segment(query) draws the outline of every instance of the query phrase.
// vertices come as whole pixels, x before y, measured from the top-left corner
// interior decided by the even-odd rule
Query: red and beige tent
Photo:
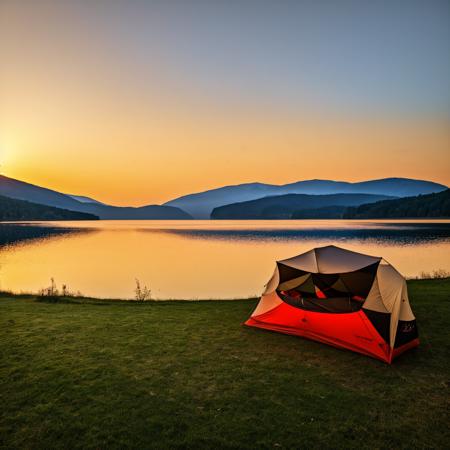
[[[327,246],[314,249],[294,257],[279,261],[272,277],[269,281],[257,307],[245,324],[251,326],[304,337],[342,348],[365,354],[389,363],[401,353],[419,344],[416,321],[409,303],[406,282],[403,276],[383,258],[366,255],[333,246]]]

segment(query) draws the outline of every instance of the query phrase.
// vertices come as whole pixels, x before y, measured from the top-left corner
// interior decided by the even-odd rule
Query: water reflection
[[[0,248],[4,246],[30,241],[40,241],[47,239],[58,237],[63,237],[74,236],[79,234],[92,233],[94,230],[87,228],[66,228],[59,226],[34,225],[26,224],[0,223]]]
[[[251,241],[264,241],[287,240],[293,241],[302,240],[326,241],[333,240],[375,240],[381,242],[386,241],[413,245],[425,242],[450,240],[450,223],[434,224],[399,224],[387,223],[384,227],[380,226],[376,227],[346,228],[328,228],[320,229],[316,228],[286,229],[275,228],[271,229],[156,229],[141,229],[140,232],[167,233],[193,239],[203,239],[234,241],[242,240]]]
[[[18,291],[37,291],[48,284],[52,276],[59,285],[65,283],[72,290],[99,297],[132,297],[136,277],[151,288],[155,298],[232,298],[258,295],[273,270],[275,260],[283,259],[308,250],[312,247],[333,244],[365,253],[384,257],[393,264],[406,276],[415,276],[421,272],[441,269],[450,270],[450,222],[406,222],[282,221],[253,222],[175,221],[100,221],[96,223],[70,222],[12,225],[0,225],[0,288]]]

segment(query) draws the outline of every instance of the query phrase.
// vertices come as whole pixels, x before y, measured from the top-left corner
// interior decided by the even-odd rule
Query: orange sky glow
[[[5,1],[0,8],[0,173],[66,193],[85,195],[115,205],[139,205],[164,202],[181,195],[226,185],[255,181],[280,184],[314,178],[354,181],[395,176],[425,179],[450,185],[450,123],[448,111],[438,108],[410,108],[406,112],[391,106],[375,107],[376,95],[357,105],[337,97],[341,89],[335,87],[336,97],[333,101],[320,90],[305,90],[293,100],[284,98],[282,78],[278,91],[272,92],[274,74],[247,75],[262,61],[252,61],[232,83],[226,77],[209,86],[209,74],[216,69],[208,58],[194,55],[196,38],[192,38],[192,56],[205,73],[190,73],[190,64],[183,65],[167,42],[166,46],[136,32],[148,29],[136,21],[143,11],[135,11],[134,17],[122,17],[118,6],[105,16],[99,8],[73,7],[74,2],[40,2],[40,8],[33,8],[33,3]],[[181,19],[172,11],[158,11],[169,22]],[[366,82],[366,91],[381,88]],[[161,42],[171,40],[160,31]],[[386,76],[386,88],[395,88]],[[154,12],[145,10],[150,21]],[[130,34],[123,34],[126,25]]]

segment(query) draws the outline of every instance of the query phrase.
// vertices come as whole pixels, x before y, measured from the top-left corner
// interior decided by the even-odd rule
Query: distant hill
[[[89,197],[83,196],[74,195],[68,194],[64,194],[79,202],[84,203],[105,204]]]
[[[92,199],[89,203],[85,196],[83,201],[76,200],[76,196],[63,194],[56,191],[38,186],[8,177],[0,175],[0,195],[21,200],[25,200],[43,205],[66,209],[72,211],[83,212],[93,214],[98,216],[102,219],[151,219],[168,220],[175,219],[184,220],[193,218],[189,214],[175,207],[155,205],[150,205],[139,207],[120,207],[103,204]]]
[[[388,197],[407,197],[438,192],[446,190],[446,186],[432,182],[402,178],[391,178],[353,183],[325,180],[308,180],[282,185],[274,185],[259,183],[252,183],[223,187],[199,193],[190,194],[170,201],[162,205],[147,205],[139,207],[121,207],[104,204],[90,197],[64,194],[56,191],[0,175],[0,195],[17,199],[78,212],[82,212],[96,215],[101,219],[151,219],[166,220],[209,219],[213,210],[223,206],[276,196],[280,196],[292,194],[316,195],[359,194],[369,194]],[[300,218],[308,216],[326,218],[338,218],[343,213],[342,204],[328,205],[317,205],[308,203],[295,206],[295,210],[268,211],[264,214],[284,217],[288,214],[294,214]]]
[[[44,205],[67,209],[74,211],[83,211],[83,205],[78,201],[69,196],[50,189],[45,188],[1,175],[0,176],[0,195],[18,199],[33,202]]]
[[[447,189],[444,185],[428,181],[403,178],[387,178],[383,179],[352,183],[339,181],[323,180],[308,180],[282,185],[275,185],[259,183],[252,183],[227,186],[198,193],[186,195],[167,202],[163,205],[177,207],[182,209],[197,219],[208,219],[213,209],[224,205],[258,199],[263,197],[290,194],[326,195],[342,193],[359,193],[390,196],[395,197],[404,197],[437,192]]]
[[[68,210],[30,202],[11,198],[0,195],[0,221],[28,221],[39,220],[43,221],[62,220],[98,220],[99,217],[88,213],[76,212]]]
[[[344,214],[347,210],[349,206],[339,206],[334,205],[318,208],[313,208],[298,210],[293,212],[290,219],[342,219]]]
[[[236,203],[215,208],[211,214],[211,219],[291,219],[294,214],[298,215],[301,210],[316,210],[319,208],[332,207],[335,209],[340,207],[357,206],[365,203],[378,201],[382,199],[392,198],[387,196],[367,194],[343,194],[321,195],[291,194],[286,195],[265,197],[260,199],[244,202]]]
[[[89,212],[99,215],[101,219],[118,220],[137,219],[158,220],[188,220],[193,218],[190,215],[178,208],[158,205],[150,205],[139,207],[118,207],[100,204],[84,203],[83,206],[83,210]]]
[[[439,218],[450,217],[450,190],[448,189],[442,192],[426,195],[422,195],[392,200],[380,201],[368,204],[363,204],[357,207],[348,208],[343,217],[347,219],[351,219],[406,218]]]

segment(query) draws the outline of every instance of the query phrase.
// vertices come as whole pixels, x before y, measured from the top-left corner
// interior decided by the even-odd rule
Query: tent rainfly
[[[257,307],[245,324],[249,326],[300,336],[338,347],[355,351],[381,360],[390,364],[395,357],[407,350],[416,347],[419,343],[416,321],[410,306],[405,279],[397,270],[382,258],[361,254],[334,246],[316,248],[292,258],[279,261],[272,277],[269,281]]]

